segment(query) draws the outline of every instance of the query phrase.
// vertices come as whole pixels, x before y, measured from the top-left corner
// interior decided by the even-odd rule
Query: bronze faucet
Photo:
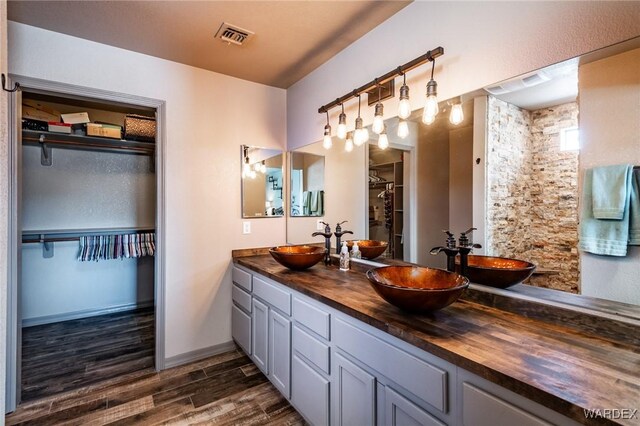
[[[326,266],[330,265],[331,261],[330,255],[331,249],[331,241],[332,233],[329,224],[321,221],[320,223],[325,224],[324,232],[317,231],[312,234],[312,238],[313,237],[321,235],[325,238],[325,255],[324,262]]]
[[[430,252],[431,255],[436,255],[444,251],[447,257],[447,270],[451,272],[455,272],[455,260],[457,253],[458,255],[459,250],[456,246],[456,241],[453,233],[447,230],[442,231],[447,235],[446,246],[444,247],[440,246],[432,248]]]
[[[341,225],[347,222],[348,221],[345,221],[337,223],[334,234],[336,237],[336,253],[340,255],[341,245],[341,239],[342,235],[347,234],[353,234],[353,232],[348,230],[342,230]]]
[[[482,248],[481,244],[471,244],[467,235],[477,228],[471,228],[461,234],[457,246],[454,234],[447,230],[442,231],[447,235],[446,247],[434,247],[430,252],[430,254],[435,255],[443,251],[447,254],[447,270],[454,273],[456,269],[455,260],[458,253],[460,254],[460,274],[466,277],[467,276],[468,262],[468,254],[475,248]]]
[[[459,238],[458,247],[460,255],[460,274],[467,277],[468,261],[468,255],[473,248],[482,248],[481,244],[471,244],[469,240],[468,234],[477,229],[473,227],[462,233]]]

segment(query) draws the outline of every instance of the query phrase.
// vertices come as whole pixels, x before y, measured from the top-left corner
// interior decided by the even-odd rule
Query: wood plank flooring
[[[161,425],[205,424],[228,425],[301,425],[305,422],[247,357],[237,349],[207,359],[157,373],[149,368],[71,391],[21,404],[17,411],[6,417],[7,425]]]
[[[153,367],[154,363],[154,315],[153,308],[147,308],[24,328],[22,332],[22,401],[29,401],[64,392],[137,371]]]

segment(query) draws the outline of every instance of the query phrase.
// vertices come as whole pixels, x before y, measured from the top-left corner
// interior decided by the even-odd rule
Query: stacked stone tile
[[[488,143],[487,233],[488,253],[497,256],[515,257],[532,262],[553,273],[532,277],[528,284],[577,293],[579,289],[578,220],[578,151],[560,151],[560,129],[578,126],[578,105],[574,102],[534,111],[525,110],[489,96],[488,121]]]

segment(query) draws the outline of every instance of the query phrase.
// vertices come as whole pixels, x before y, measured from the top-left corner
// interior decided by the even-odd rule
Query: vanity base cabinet
[[[269,372],[268,367],[268,344],[269,336],[268,332],[269,320],[269,308],[257,299],[253,297],[252,304],[252,350],[252,358],[257,367],[267,376]]]
[[[272,309],[269,309],[269,373],[272,382],[288,400],[290,397],[290,379],[291,357],[291,321]]]
[[[358,426],[375,425],[376,401],[376,378],[338,353],[334,353],[333,368],[334,375],[332,380],[334,387],[332,408],[333,414],[333,424],[343,426],[360,425]]]
[[[318,373],[299,357],[294,353],[292,359],[292,372],[291,401],[294,406],[310,424],[320,426],[329,424],[330,388],[330,381]]]

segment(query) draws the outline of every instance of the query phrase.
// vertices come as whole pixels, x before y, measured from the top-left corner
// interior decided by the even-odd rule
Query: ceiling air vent
[[[227,43],[232,43],[237,45],[241,45],[255,34],[251,31],[246,30],[228,23],[224,22],[216,33],[215,38],[218,38]]]

